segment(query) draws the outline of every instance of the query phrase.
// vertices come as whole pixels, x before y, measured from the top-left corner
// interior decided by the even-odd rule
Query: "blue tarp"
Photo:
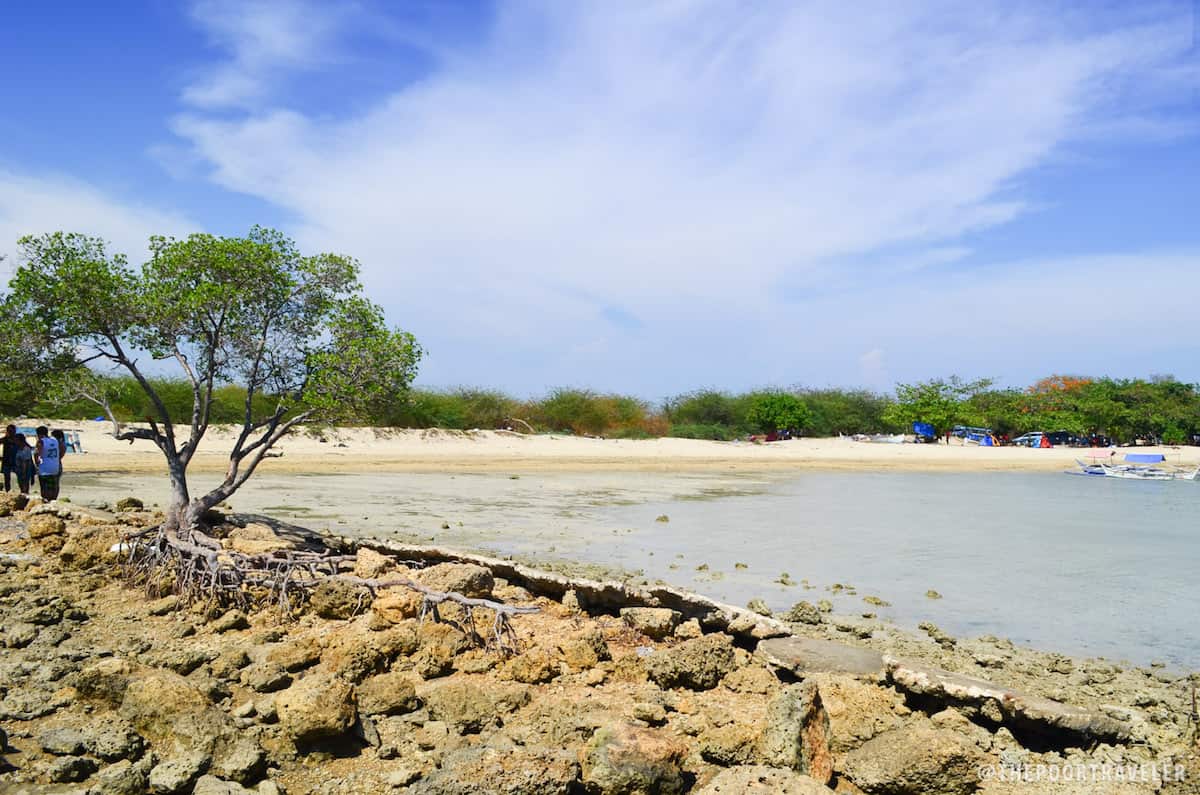
[[[1162,454],[1143,454],[1129,453],[1124,455],[1124,461],[1132,463],[1145,463],[1149,464],[1165,462],[1165,456]]]
[[[913,432],[918,435],[931,438],[936,436],[935,428],[931,424],[923,422],[913,422]]]

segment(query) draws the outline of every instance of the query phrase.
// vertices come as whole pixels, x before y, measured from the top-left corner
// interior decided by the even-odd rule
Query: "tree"
[[[915,421],[931,423],[939,433],[949,430],[954,424],[970,422],[975,413],[968,402],[993,384],[991,378],[965,382],[955,375],[947,379],[939,379],[913,384],[898,384],[896,388],[897,402],[885,409],[884,416],[886,421],[908,428]]]
[[[810,423],[810,413],[803,401],[794,395],[786,392],[766,392],[755,397],[747,416],[748,421],[760,431],[771,432],[782,430],[800,431]]]
[[[76,396],[89,396],[110,417],[116,439],[152,441],[165,456],[172,494],[164,526],[169,532],[198,532],[205,512],[238,491],[278,441],[302,422],[352,421],[406,394],[422,352],[412,335],[386,327],[381,309],[363,297],[356,260],[335,254],[301,255],[292,241],[277,232],[255,226],[245,238],[195,234],[183,239],[151,237],[149,261],[135,271],[123,256],[109,253],[102,239],[76,234],[54,233],[20,240],[22,258],[0,308],[0,339],[21,341],[0,346],[0,370]],[[215,390],[234,383],[246,389],[241,428],[230,451],[224,480],[209,492],[193,498],[188,488],[187,469],[209,427]],[[95,388],[100,383],[91,368],[103,364],[126,371],[145,394],[151,408],[142,428],[123,425]],[[145,360],[175,363],[192,391],[190,418],[178,424],[152,382]]]

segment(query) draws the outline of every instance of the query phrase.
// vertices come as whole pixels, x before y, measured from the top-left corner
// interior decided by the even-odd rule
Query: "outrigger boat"
[[[1153,466],[1165,462],[1165,456],[1161,454],[1131,454],[1124,455],[1124,463],[1118,464],[1109,462],[1076,460],[1080,470],[1068,472],[1071,474],[1108,477],[1124,479],[1165,481],[1176,480],[1200,481],[1200,466],[1192,468]],[[1108,457],[1112,459],[1116,453],[1110,453]]]

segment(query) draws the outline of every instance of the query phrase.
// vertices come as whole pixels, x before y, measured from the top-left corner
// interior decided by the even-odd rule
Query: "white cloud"
[[[1073,139],[1120,118],[1125,129],[1158,129],[1143,96],[1165,94],[1179,73],[1165,69],[1189,43],[1174,6],[1158,7],[1108,25],[1042,4],[806,4],[681,1],[669,3],[504,3],[487,42],[445,58],[424,78],[397,88],[364,113],[339,119],[276,106],[233,119],[192,110],[176,118],[175,129],[212,167],[212,179],[228,188],[266,199],[297,214],[301,243],[351,252],[364,260],[368,285],[397,318],[432,342],[431,380],[474,381],[521,371],[526,379],[622,381],[622,352],[634,344],[681,384],[698,381],[691,344],[714,352],[731,337],[743,348],[767,328],[788,327],[794,307],[776,298],[780,286],[829,287],[831,268],[842,285],[905,287],[921,264],[951,261],[963,253],[961,235],[1015,219],[1033,202],[1019,180]],[[259,4],[242,20],[236,6],[221,6],[222,34],[233,54],[185,95],[195,105],[237,105],[266,91],[276,70],[313,67],[305,58],[312,35],[328,46],[337,23],[301,24],[307,7],[271,6],[272,25],[263,26]],[[765,381],[795,373],[791,340],[775,340],[732,366],[757,365]],[[893,346],[872,341],[844,353],[852,379],[860,351]],[[640,321],[618,329],[602,319],[608,308]],[[485,350],[497,372],[467,371]],[[690,373],[671,373],[687,359]],[[1134,83],[1143,99],[1128,100]]]
[[[19,174],[0,170],[0,254],[7,255],[5,269],[13,268],[19,237],[62,230],[96,235],[110,242],[112,251],[127,254],[133,263],[140,263],[146,252],[151,234],[185,234],[199,227],[181,215],[157,209],[110,195],[84,182],[61,176]]]
[[[311,0],[200,0],[192,5],[192,18],[207,34],[214,45],[229,52],[230,59],[202,71],[183,93],[182,99],[188,104],[211,109],[249,106],[267,97],[276,80],[291,70],[304,70],[318,68],[331,53],[335,38],[354,9],[353,4],[322,3]]]

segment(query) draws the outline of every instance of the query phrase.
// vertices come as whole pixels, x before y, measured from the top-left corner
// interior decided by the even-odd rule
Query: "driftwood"
[[[403,587],[422,594],[420,619],[442,620],[437,607],[447,601],[463,606],[471,637],[480,637],[475,630],[473,608],[492,610],[494,617],[488,644],[508,653],[516,650],[517,638],[510,621],[513,616],[540,612],[539,607],[509,605],[489,599],[468,597],[462,593],[437,591],[409,578],[365,579],[341,571],[342,564],[352,564],[357,557],[331,551],[279,550],[254,555],[223,548],[217,540],[198,531],[180,535],[161,526],[123,536],[120,547],[127,555],[123,568],[127,579],[145,588],[151,595],[160,595],[169,589],[188,603],[206,602],[215,607],[232,605],[242,608],[275,606],[283,617],[294,615],[308,602],[314,589],[323,582],[337,581],[366,588],[373,596],[381,588]]]

